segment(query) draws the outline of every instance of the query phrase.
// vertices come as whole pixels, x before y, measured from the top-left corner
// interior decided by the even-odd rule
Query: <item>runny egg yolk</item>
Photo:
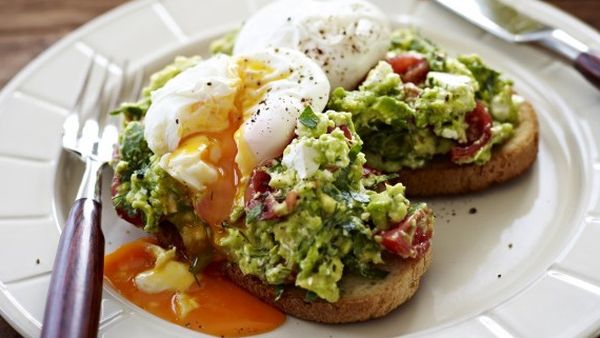
[[[215,156],[205,156],[199,160],[206,162],[217,169],[217,176],[215,181],[207,186],[205,191],[196,203],[196,210],[199,216],[211,226],[215,234],[220,233],[220,223],[229,216],[239,183],[239,171],[234,160],[237,153],[237,147],[233,137],[236,130],[235,124],[231,123],[229,128],[221,132],[215,133],[207,133],[197,134],[183,140],[183,145],[187,142],[193,144],[208,139],[212,143],[212,147],[218,147],[220,154],[218,158]]]
[[[255,60],[242,59],[238,61],[239,76],[243,85],[235,98],[234,109],[229,112],[227,128],[219,132],[199,132],[186,137],[181,140],[177,149],[172,153],[171,157],[204,149],[198,159],[213,168],[217,177],[205,179],[208,183],[196,202],[195,208],[199,216],[210,225],[217,239],[221,230],[221,223],[229,217],[235,197],[244,193],[237,190],[244,190],[245,184],[256,163],[255,157],[244,140],[240,127],[245,120],[252,118],[253,112],[252,108],[261,102],[268,91],[268,84],[273,81],[280,80],[289,76],[290,72],[277,72],[266,64]]]
[[[242,201],[247,181],[255,167],[281,155],[293,137],[298,117],[309,104],[315,111],[324,111],[329,96],[330,88],[326,75],[319,66],[300,52],[283,48],[275,48],[246,55],[229,56],[220,54],[201,62],[170,79],[163,87],[152,92],[152,102],[144,119],[144,135],[149,147],[159,158],[159,166],[173,178],[188,188],[189,196],[196,207],[197,214],[213,228],[213,234],[218,238],[220,224],[229,218],[234,201]]]

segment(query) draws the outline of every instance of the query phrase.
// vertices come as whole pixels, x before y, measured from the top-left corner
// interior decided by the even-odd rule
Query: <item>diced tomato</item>
[[[408,82],[416,84],[420,84],[425,80],[430,69],[427,60],[422,56],[415,54],[406,53],[395,56],[387,60],[391,65],[395,73],[399,74],[404,82]]]
[[[409,242],[408,236],[401,227],[396,227],[381,233],[382,240],[381,244],[389,251],[400,256],[404,258],[410,257],[411,251],[411,245]]]
[[[467,160],[470,158],[489,142],[491,142],[492,135],[491,130],[493,120],[486,107],[481,102],[477,102],[476,108],[465,117],[465,121],[468,125],[467,132],[467,144],[453,147],[451,150],[451,160],[454,162],[459,162]]]
[[[246,209],[250,210],[261,204],[262,206],[262,210],[259,219],[264,220],[276,219],[278,216],[274,211],[274,206],[277,202],[272,193],[272,189],[270,188],[269,183],[271,178],[269,174],[262,170],[255,169],[252,174],[248,188],[245,195]]]
[[[417,258],[422,256],[428,249],[430,245],[430,240],[433,234],[429,224],[431,216],[431,210],[427,208],[421,208],[416,211],[388,230],[381,232],[382,244],[385,249],[403,258]]]
[[[285,201],[289,210],[293,210],[295,207],[298,201],[299,195],[298,193],[294,191],[290,191],[286,196],[286,200]]]
[[[258,206],[261,206],[261,212],[257,219],[264,220],[269,220],[278,218],[278,216],[274,210],[274,206],[277,202],[271,193],[267,193],[259,194],[252,199],[247,202],[245,207],[247,211],[251,210]]]
[[[249,182],[248,187],[245,193],[245,201],[248,202],[254,198],[257,193],[262,194],[270,191],[269,183],[271,178],[269,174],[264,171],[256,169],[253,172]]]
[[[339,128],[343,132],[345,137],[349,140],[353,140],[352,133],[346,124],[341,126],[335,127],[328,127],[327,134],[328,132],[328,134],[332,132],[337,128]]]
[[[343,131],[344,135],[348,140],[353,140],[352,133],[346,124],[341,126],[338,127]]]
[[[269,174],[261,170],[254,170],[254,172],[251,181],[251,185],[255,192],[262,193],[264,193],[270,191],[269,183],[271,178]]]
[[[372,174],[375,175],[379,175],[381,174],[380,171],[365,164],[363,167],[363,176],[368,176]]]
[[[480,136],[490,130],[493,122],[491,115],[488,111],[485,105],[478,101],[476,104],[476,108],[465,117],[465,121],[468,123],[467,136],[468,142],[472,143],[476,141],[482,137]]]
[[[431,230],[425,231],[420,227],[418,227],[413,238],[413,249],[416,253],[416,257],[421,257],[429,248],[431,244],[431,239],[433,234]]]
[[[265,220],[270,220],[275,219],[279,217],[275,212],[274,210],[274,206],[277,202],[271,193],[268,193],[266,197],[263,201],[263,210],[260,219]]]

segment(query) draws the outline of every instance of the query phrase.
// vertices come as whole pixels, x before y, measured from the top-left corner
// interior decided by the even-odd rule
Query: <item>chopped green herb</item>
[[[197,284],[199,284],[199,280],[197,276],[197,274],[203,271],[206,267],[212,260],[212,252],[209,251],[204,254],[198,255],[193,258],[189,268],[189,272],[192,273]]]
[[[348,155],[351,162],[353,162],[357,159],[356,158],[361,151],[362,147],[360,144],[356,143],[356,144],[352,146]]]
[[[358,262],[355,258],[350,258],[345,261],[345,263],[349,270],[363,277],[374,280],[379,280],[385,278],[390,272],[375,267],[372,265],[362,264]]]
[[[212,261],[212,252],[207,252],[204,254],[198,255],[193,258],[189,270],[190,273],[196,274],[202,272],[207,265]]]
[[[255,206],[248,211],[246,217],[246,223],[251,223],[257,220],[261,214],[263,209],[263,205],[261,204],[259,204]]]
[[[275,286],[275,296],[274,300],[277,301],[281,298],[284,292],[285,288],[283,284],[280,284]]]
[[[350,218],[340,224],[342,228],[343,229],[348,232],[350,232],[357,229],[361,226],[361,224],[357,219],[353,218]]]
[[[369,266],[362,266],[363,268],[358,271],[360,275],[366,278],[376,280],[384,279],[390,273],[387,271],[379,269]]]
[[[318,125],[319,119],[310,106],[307,106],[299,117],[299,121],[305,126],[309,128],[314,128]]]
[[[318,298],[317,294],[311,291],[308,291],[305,296],[304,298],[304,302],[308,303],[312,303],[313,302]]]
[[[123,115],[126,121],[137,121],[141,120],[146,113],[149,107],[150,103],[150,98],[144,98],[137,102],[130,102],[124,103],[120,106],[111,112],[110,111],[110,115]]]

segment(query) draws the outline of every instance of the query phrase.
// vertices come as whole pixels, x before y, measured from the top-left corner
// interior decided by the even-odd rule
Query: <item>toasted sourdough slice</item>
[[[432,196],[458,194],[482,190],[494,184],[505,182],[522,174],[533,164],[537,156],[539,135],[537,116],[532,106],[528,103],[524,103],[520,110],[520,121],[513,136],[505,143],[493,150],[491,159],[483,165],[472,164],[468,165],[458,165],[451,162],[447,159],[436,159],[424,167],[412,170],[408,169],[401,170],[397,180],[405,185],[407,196]]]
[[[419,287],[421,278],[430,267],[432,256],[431,246],[420,258],[412,259],[403,259],[396,256],[389,256],[385,257],[386,264],[380,267],[390,273],[384,279],[374,280],[354,275],[345,275],[339,286],[343,295],[337,303],[330,303],[321,299],[310,302],[304,301],[307,291],[293,286],[287,286],[279,299],[275,300],[277,292],[276,287],[265,283],[255,276],[243,274],[239,268],[233,263],[226,263],[221,266],[225,275],[236,284],[268,303],[293,316],[311,321],[336,324],[341,323],[359,322],[384,316],[411,298]],[[181,236],[172,223],[162,221],[159,230],[155,235],[160,244],[166,247],[175,246],[185,254],[186,250]],[[141,223],[133,219],[133,224],[138,227],[143,227]],[[132,218],[124,218],[131,222]]]
[[[261,299],[288,314],[303,319],[317,322],[330,323],[346,323],[363,321],[384,316],[412,297],[418,288],[422,276],[430,266],[431,260],[431,246],[422,257],[415,259],[402,259],[398,257],[386,259],[386,263],[382,268],[390,273],[382,280],[372,280],[354,275],[345,275],[340,284],[341,298],[333,304],[321,299],[310,302],[305,301],[306,290],[291,286],[286,286],[279,299],[275,301],[276,295],[276,287],[265,283],[255,276],[243,274],[235,264],[229,263],[224,265],[225,274],[235,283]]]

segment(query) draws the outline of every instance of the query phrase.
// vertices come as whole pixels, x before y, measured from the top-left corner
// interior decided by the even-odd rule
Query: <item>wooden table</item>
[[[0,87],[4,86],[17,72],[31,60],[61,37],[93,18],[126,1],[121,0],[0,0]],[[547,0],[551,3],[576,16],[600,31],[600,0]],[[21,336],[15,331],[0,317],[0,338],[16,338]]]

